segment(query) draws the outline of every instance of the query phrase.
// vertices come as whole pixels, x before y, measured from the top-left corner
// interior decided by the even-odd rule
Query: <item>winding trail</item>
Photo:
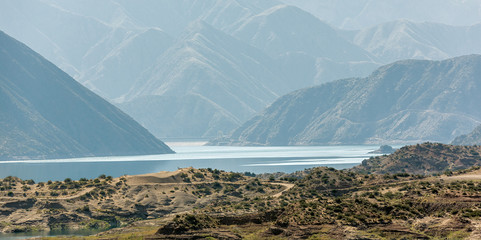
[[[285,183],[270,183],[273,184],[280,185],[286,187],[285,189],[280,192],[273,195],[271,196],[275,198],[276,198],[280,197],[283,193],[289,190],[293,187],[295,186],[295,184]]]

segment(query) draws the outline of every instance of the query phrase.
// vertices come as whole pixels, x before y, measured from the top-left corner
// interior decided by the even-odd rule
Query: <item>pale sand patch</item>
[[[442,179],[447,180],[481,180],[481,169],[477,170],[463,174],[455,176],[445,176],[441,177]]]
[[[186,168],[184,169],[179,169],[175,171],[163,171],[155,173],[151,173],[139,175],[134,175],[130,176],[130,175],[125,176],[126,179],[128,184],[133,185],[155,184],[158,183],[179,183],[183,182],[183,180],[180,176],[181,173],[185,172],[190,168]]]

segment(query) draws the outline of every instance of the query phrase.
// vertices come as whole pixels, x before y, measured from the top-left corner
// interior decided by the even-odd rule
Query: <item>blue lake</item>
[[[94,178],[104,174],[115,177],[164,171],[172,171],[177,169],[191,166],[197,168],[214,168],[228,171],[261,173],[284,172],[289,173],[317,166],[328,166],[340,169],[349,168],[359,164],[365,159],[375,155],[367,153],[376,149],[380,146],[365,145],[347,146],[297,146],[275,147],[242,147],[220,146],[202,146],[177,143],[170,143],[171,148],[178,153],[174,154],[133,156],[111,157],[100,157],[65,159],[5,161],[0,161],[0,179],[9,176],[15,176],[25,179],[32,179],[36,181],[61,180],[68,178],[76,180],[83,177],[88,178]]]

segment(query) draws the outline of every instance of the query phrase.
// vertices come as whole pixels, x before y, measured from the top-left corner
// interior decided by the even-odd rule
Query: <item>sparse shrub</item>
[[[203,179],[205,177],[203,173],[199,172],[196,172],[192,175],[196,178],[200,178]]]

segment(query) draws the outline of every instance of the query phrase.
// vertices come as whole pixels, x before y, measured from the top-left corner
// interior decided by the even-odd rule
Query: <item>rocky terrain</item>
[[[234,204],[246,198],[257,198],[263,196],[274,196],[287,187],[281,184],[273,183],[236,173],[230,173],[217,170],[205,169],[200,170],[189,168],[171,172],[163,172],[152,174],[129,176],[125,176],[118,178],[102,175],[95,179],[88,179],[40,182],[36,183],[31,180],[23,180],[13,177],[8,177],[0,180],[0,232],[11,232],[40,231],[62,229],[108,229],[112,227],[120,227],[139,220],[146,219],[164,218],[196,209],[201,209],[215,201],[226,202]],[[248,212],[241,207],[240,212]]]
[[[235,202],[222,200],[211,201],[202,208],[158,219],[139,221],[126,227],[113,229],[84,239],[126,239],[133,238],[156,239],[302,239],[310,238],[317,239],[430,239],[434,238],[451,239],[477,239],[481,234],[479,217],[481,211],[478,203],[481,173],[478,167],[435,177],[405,174],[362,174],[322,167],[313,169],[305,177],[299,180],[289,179],[295,186],[274,197],[270,195],[258,195],[254,197],[245,197],[240,201]],[[289,182],[287,177],[279,181]]]
[[[147,237],[149,239],[186,239],[190,237],[212,237],[216,239],[304,239],[308,238],[319,239],[430,239],[434,238],[455,239],[477,239],[481,233],[479,218],[480,208],[478,201],[480,170],[476,168],[437,177],[424,177],[419,175],[401,174],[375,174],[367,175],[326,168],[315,168],[309,175],[298,181],[294,187],[285,193],[277,200],[264,201],[266,208],[257,214],[245,214],[236,216],[237,221],[227,220],[223,216],[219,217],[214,212],[222,207],[213,205],[214,210],[206,208],[202,212],[180,215],[162,226],[155,234]],[[250,205],[257,204],[252,199]]]

